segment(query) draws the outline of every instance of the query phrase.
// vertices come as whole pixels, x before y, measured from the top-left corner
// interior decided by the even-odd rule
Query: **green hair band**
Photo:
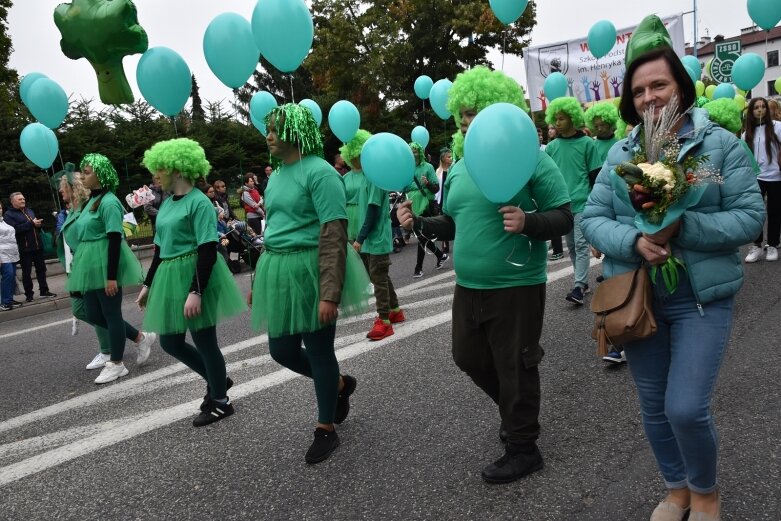
[[[594,132],[594,119],[599,118],[606,124],[614,128],[619,118],[618,108],[611,102],[604,102],[594,104],[586,110],[584,116],[587,126]]]
[[[339,148],[339,152],[346,163],[350,165],[353,159],[360,157],[364,145],[372,135],[371,133],[363,129],[359,129],[354,137],[348,142]]]
[[[203,149],[198,142],[187,138],[180,138],[158,142],[145,152],[142,164],[153,174],[161,170],[169,173],[178,172],[184,177],[192,181],[203,178],[209,173],[211,166],[207,160]]]
[[[90,166],[95,173],[102,187],[114,193],[119,186],[119,177],[110,160],[104,155],[97,153],[91,153],[84,156],[80,164],[80,169],[83,171],[86,166]]]
[[[721,98],[709,102],[702,107],[707,111],[711,121],[732,133],[735,133],[742,129],[741,111],[737,106],[733,99],[725,98]]]
[[[319,128],[310,109],[294,103],[289,103],[273,108],[263,121],[269,126],[273,120],[274,132],[282,142],[299,145],[302,157],[313,155],[324,158],[323,142]]]
[[[573,97],[560,97],[551,101],[546,110],[545,121],[550,125],[555,124],[556,115],[561,112],[567,114],[570,118],[574,127],[578,129],[582,128],[585,123],[584,113],[578,100]]]
[[[529,109],[525,101],[523,88],[513,79],[499,71],[493,71],[484,66],[478,66],[458,74],[448,94],[447,109],[454,116],[456,123],[460,125],[460,111],[463,107],[480,111],[493,104],[503,102],[518,106],[528,113]]]

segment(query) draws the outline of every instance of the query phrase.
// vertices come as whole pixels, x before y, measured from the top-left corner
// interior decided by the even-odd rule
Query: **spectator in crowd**
[[[7,210],[4,220],[15,229],[17,243],[20,256],[20,262],[22,269],[22,280],[27,302],[33,302],[33,284],[31,276],[33,263],[35,265],[40,297],[56,297],[56,294],[50,292],[47,282],[43,246],[41,235],[42,219],[36,217],[34,211],[26,207],[26,201],[24,195],[18,191],[10,195],[12,208]]]
[[[152,183],[148,186],[155,196],[155,200],[143,206],[144,210],[148,216],[154,230],[156,221],[156,217],[160,207],[167,194],[164,193],[160,183],[160,179],[158,175],[154,175],[152,178]]]
[[[4,221],[2,204],[0,204],[0,311],[7,311],[12,309],[16,305],[22,304],[13,300],[16,281],[16,270],[15,265],[19,260],[19,254],[15,229],[10,225]]]
[[[347,165],[340,153],[336,153],[334,157],[334,167],[340,175],[344,176],[350,169]]]
[[[262,235],[263,227],[262,222],[264,215],[262,204],[263,200],[259,191],[256,187],[254,174],[248,172],[245,176],[245,183],[242,189],[241,199],[246,215],[246,220],[251,229],[258,235]]]
[[[537,127],[538,141],[539,139],[540,146],[540,150],[545,151],[546,147],[543,129],[539,127]]]
[[[225,220],[236,220],[237,218],[230,206],[228,199],[226,183],[220,179],[216,179],[213,185],[215,192],[215,196],[214,198],[223,209],[225,213]]]

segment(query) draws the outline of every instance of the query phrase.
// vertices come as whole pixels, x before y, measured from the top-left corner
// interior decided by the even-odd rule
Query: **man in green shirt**
[[[559,137],[547,144],[546,151],[558,166],[565,180],[571,202],[571,210],[574,216],[574,228],[565,236],[570,258],[575,269],[574,286],[566,296],[566,300],[578,305],[583,305],[585,293],[589,291],[588,276],[590,257],[589,247],[582,233],[580,225],[581,216],[590,191],[589,178],[596,175],[601,167],[594,141],[580,130],[584,125],[584,114],[579,102],[573,96],[554,99],[548,106],[546,112],[546,123],[555,125]]]

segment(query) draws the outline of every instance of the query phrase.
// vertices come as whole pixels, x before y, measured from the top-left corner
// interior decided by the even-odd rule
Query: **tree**
[[[202,101],[200,97],[198,84],[193,73],[192,77],[192,88],[191,92],[192,106],[192,117],[193,121],[205,121],[205,114],[202,105]]]

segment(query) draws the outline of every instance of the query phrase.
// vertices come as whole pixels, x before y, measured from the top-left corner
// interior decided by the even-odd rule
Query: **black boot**
[[[519,446],[509,443],[507,443],[505,455],[483,469],[482,474],[484,481],[494,484],[498,484],[509,483],[543,468],[544,464],[542,457],[536,445],[528,446]]]

